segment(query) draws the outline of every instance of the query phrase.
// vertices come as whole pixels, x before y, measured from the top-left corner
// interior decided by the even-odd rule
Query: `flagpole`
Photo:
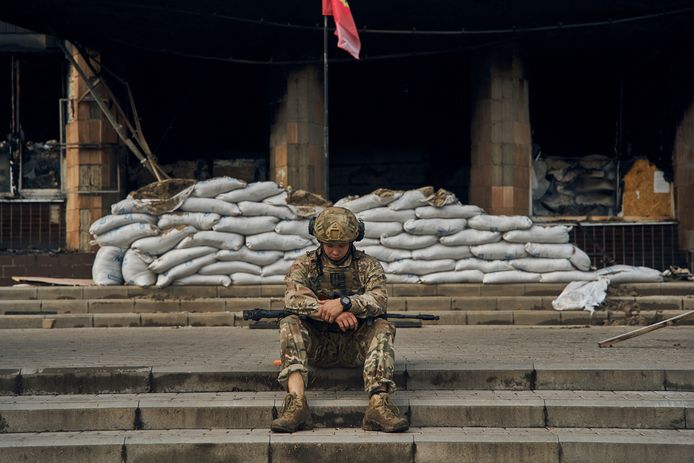
[[[330,166],[329,159],[329,136],[328,113],[328,16],[324,15],[323,53],[323,57],[324,101],[324,125],[323,129],[324,135],[324,174],[323,178],[324,184],[324,197],[329,200],[329,170]]]

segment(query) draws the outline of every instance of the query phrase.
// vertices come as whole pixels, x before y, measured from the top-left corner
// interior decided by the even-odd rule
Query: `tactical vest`
[[[348,266],[338,267],[324,264],[322,249],[316,252],[316,258],[317,274],[312,289],[317,295],[319,300],[334,299],[344,296],[350,296],[365,293],[365,288],[359,276],[358,261],[363,256],[361,252],[351,249],[349,258],[350,262]]]

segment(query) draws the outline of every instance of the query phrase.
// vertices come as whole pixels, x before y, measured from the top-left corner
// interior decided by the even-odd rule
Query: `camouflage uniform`
[[[393,381],[395,328],[389,321],[379,318],[364,320],[368,317],[376,317],[386,313],[387,295],[383,268],[377,260],[352,247],[344,261],[337,265],[324,255],[321,248],[309,252],[295,261],[286,277],[285,307],[296,314],[285,318],[280,322],[281,368],[278,380],[286,388],[289,375],[296,371],[300,372],[307,386],[308,380],[307,364],[322,367],[357,367],[363,365],[364,388],[370,394],[376,391],[391,393],[397,389]],[[319,308],[318,299],[334,299],[336,291],[349,296],[352,303],[351,311],[361,322],[357,329],[339,333],[325,331],[323,322],[310,318]]]

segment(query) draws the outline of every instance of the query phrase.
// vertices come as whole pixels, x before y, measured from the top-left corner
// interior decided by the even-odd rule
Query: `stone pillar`
[[[99,218],[110,213],[109,209],[111,204],[122,198],[122,192],[118,191],[118,171],[121,167],[117,155],[120,150],[117,134],[100,110],[87,90],[87,86],[72,65],[69,70],[68,85],[68,116],[66,128],[66,165],[65,186],[67,199],[66,206],[66,247],[71,250],[88,251],[95,250],[89,243],[91,237],[88,232],[90,225]],[[77,52],[72,52],[75,59],[91,74],[84,62]]]
[[[531,215],[530,203],[531,135],[529,117],[528,86],[523,74],[523,65],[515,47],[495,48],[477,60],[473,67],[472,82],[470,202],[483,208],[490,214],[517,215]]]
[[[287,77],[286,92],[275,114],[270,136],[270,176],[272,180],[284,186],[290,185],[295,189],[302,189],[325,196],[324,175],[328,168],[323,155],[323,90],[320,66],[308,66],[290,71]]]
[[[694,252],[694,101],[684,114],[676,131],[673,156],[674,164],[674,178],[676,201],[676,213],[679,224],[679,243],[681,248],[690,252]]]

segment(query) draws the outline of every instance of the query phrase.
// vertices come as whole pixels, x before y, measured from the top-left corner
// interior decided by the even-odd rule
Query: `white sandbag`
[[[215,213],[224,216],[237,216],[241,214],[239,207],[235,204],[231,204],[218,199],[208,198],[191,198],[186,199],[180,207],[180,211],[187,212],[200,212]]]
[[[515,269],[535,273],[560,272],[574,271],[574,267],[568,259],[557,259],[535,258],[529,257],[531,258],[523,258],[511,260],[511,264]]]
[[[604,301],[607,293],[607,289],[610,283],[608,279],[601,278],[596,281],[576,281],[569,283],[558,297],[552,301],[552,305],[555,310],[587,310],[591,312]]]
[[[567,283],[575,281],[593,281],[598,278],[596,272],[586,272],[575,270],[571,271],[564,271],[543,273],[540,280],[541,283]]]
[[[388,264],[388,273],[424,275],[432,273],[451,271],[455,269],[456,262],[452,259],[448,259],[427,261],[417,261],[409,259],[392,262]]]
[[[420,282],[420,278],[418,275],[406,274],[392,274],[386,273],[386,282],[393,284],[415,284]]]
[[[511,264],[510,261],[498,260],[489,261],[472,257],[470,258],[465,258],[457,261],[455,269],[457,271],[479,270],[483,273],[490,273],[508,271],[514,270],[514,268]]]
[[[217,199],[232,203],[238,203],[244,201],[258,202],[270,197],[275,196],[285,191],[274,182],[269,181],[250,183],[244,188],[221,194],[217,196]]]
[[[151,270],[156,273],[162,273],[184,262],[209,254],[216,254],[217,248],[206,246],[200,246],[184,249],[174,249],[164,254],[152,262],[148,267]]]
[[[309,234],[308,229],[309,220],[286,220],[280,222],[275,226],[274,231],[280,234],[287,235],[298,235],[310,239],[312,235]]]
[[[483,281],[484,275],[480,270],[468,270],[466,271],[454,271],[434,273],[426,275],[420,277],[421,282],[427,284],[452,283],[480,283]]]
[[[155,256],[163,254],[178,245],[186,237],[197,232],[196,228],[192,226],[179,226],[175,228],[169,228],[157,236],[142,238],[132,243],[131,249],[136,249],[148,254]]]
[[[241,234],[215,231],[200,231],[183,239],[176,247],[178,249],[182,249],[201,246],[211,246],[218,249],[233,250],[239,250],[244,244],[244,238]]]
[[[398,222],[402,223],[415,218],[415,211],[410,209],[406,210],[394,210],[388,207],[378,207],[376,208],[370,209],[357,213],[356,217],[366,222]]]
[[[533,224],[531,219],[526,216],[514,216],[494,215],[482,214],[468,219],[468,227],[478,230],[505,232],[513,230],[521,230],[530,229]]]
[[[383,236],[380,241],[383,246],[399,249],[407,249],[412,250],[419,249],[431,246],[437,242],[438,238],[435,236],[417,235],[413,235],[406,233],[402,233],[394,236]]]
[[[517,243],[498,242],[476,246],[471,246],[471,251],[473,255],[481,259],[490,260],[509,260],[522,258],[527,256],[524,245]]]
[[[560,244],[569,242],[569,236],[570,226],[543,226],[533,225],[529,230],[514,230],[507,232],[503,235],[503,239],[508,242],[523,243],[549,243]]]
[[[399,222],[364,222],[365,229],[364,238],[379,239],[385,236],[385,237],[397,235],[403,231],[403,225]]]
[[[295,235],[283,235],[273,232],[267,232],[246,237],[246,245],[249,249],[258,251],[261,250],[265,250],[288,251],[307,247],[312,244],[311,240]]]
[[[99,219],[90,226],[89,233],[94,236],[103,234],[114,229],[133,223],[145,223],[156,224],[157,218],[149,214],[133,213],[134,214],[114,215],[108,215]]]
[[[276,275],[264,277],[262,276],[244,273],[235,273],[231,275],[232,283],[242,285],[270,284],[280,284],[284,283],[284,275]]]
[[[444,207],[448,205],[461,204],[455,194],[449,191],[442,188],[439,188],[435,193],[427,197],[427,203],[431,206],[440,207]]]
[[[571,263],[579,270],[584,271],[589,271],[591,268],[591,260],[589,256],[583,251],[579,248],[574,246],[574,254],[569,258]]]
[[[365,238],[361,240],[354,242],[355,247],[358,249],[371,246],[381,246],[380,239],[372,238]]]
[[[646,267],[637,267],[622,265],[617,265],[597,270],[597,273],[600,277],[609,279],[612,284],[646,282],[657,282],[664,281],[660,271]]]
[[[125,251],[119,247],[109,246],[103,246],[97,252],[92,267],[92,278],[96,285],[102,286],[119,285],[123,285],[122,264]]]
[[[305,248],[294,250],[284,252],[283,260],[292,261],[292,262],[300,257],[304,256],[308,252],[316,250],[317,246],[312,245]]]
[[[181,179],[169,179],[158,182],[155,182],[129,194],[125,199],[111,206],[111,213],[118,215],[132,213],[144,213],[158,216],[167,213],[172,212],[180,207],[183,202],[191,195],[194,187],[194,181]]]
[[[132,223],[109,231],[101,235],[97,235],[91,244],[97,244],[102,247],[113,246],[123,249],[127,249],[135,241],[142,238],[159,234],[159,229],[150,223]]]
[[[291,209],[285,206],[278,206],[266,203],[260,202],[243,201],[238,203],[238,206],[243,216],[249,217],[256,216],[271,216],[286,220],[292,220],[295,216]]]
[[[125,284],[128,285],[147,287],[154,285],[157,279],[157,275],[148,268],[148,264],[149,258],[145,258],[143,253],[136,250],[130,249],[125,254],[123,258],[122,271],[123,279]]]
[[[403,227],[406,232],[417,235],[427,235],[444,236],[454,234],[464,229],[466,223],[466,219],[443,219],[437,218],[435,219],[416,219],[405,222]]]
[[[237,251],[227,250],[221,250],[217,252],[217,259],[221,261],[237,261],[246,262],[260,266],[272,264],[283,257],[283,253],[279,251],[257,251],[251,250],[244,246]]]
[[[471,246],[499,242],[502,238],[501,233],[493,231],[486,231],[471,229],[466,229],[452,235],[441,237],[440,240],[441,244],[448,246]]]
[[[267,266],[262,267],[261,272],[261,276],[265,277],[269,276],[278,275],[286,275],[286,274],[293,263],[292,261],[282,259],[274,263]]]
[[[201,181],[195,184],[192,194],[193,197],[212,198],[223,193],[246,187],[247,183],[245,181],[226,176],[224,177],[219,177]]]
[[[205,275],[193,274],[176,280],[171,283],[174,286],[218,286],[229,287],[231,284],[231,278],[227,275]]]
[[[263,199],[262,202],[278,206],[287,206],[287,201],[288,195],[287,191],[283,191],[276,195]]]
[[[286,206],[291,210],[295,217],[301,219],[306,218],[308,219],[317,217],[326,207],[311,205],[294,205],[290,204]]]
[[[485,213],[485,211],[479,207],[472,205],[453,204],[442,207],[428,206],[418,207],[415,211],[416,216],[421,219],[444,218],[462,218],[467,219]]]
[[[525,249],[529,256],[541,258],[563,258],[567,259],[573,257],[575,250],[574,244],[546,244],[529,242],[525,245]]]
[[[398,198],[389,204],[388,205],[389,208],[396,211],[403,210],[412,210],[418,207],[427,205],[427,197],[433,194],[433,188],[429,187],[425,187],[420,189],[406,191]]]
[[[360,250],[382,262],[392,262],[404,259],[409,259],[413,256],[411,250],[388,248],[388,247],[377,245],[379,246],[369,246],[360,248]]]
[[[218,261],[202,267],[197,273],[201,275],[228,275],[239,272],[261,275],[261,267],[257,265],[246,262],[238,261]]]
[[[175,213],[165,214],[159,217],[157,225],[161,230],[182,225],[189,225],[194,227],[198,230],[211,230],[220,220],[221,216],[215,213],[195,212],[181,212]]]
[[[457,260],[467,258],[472,256],[469,246],[446,246],[438,243],[428,247],[412,251],[412,258],[416,260],[426,260],[449,259]]]
[[[280,219],[276,217],[263,216],[259,217],[222,217],[219,221],[212,229],[215,231],[235,233],[245,235],[249,235],[273,231]]]
[[[193,274],[197,273],[199,269],[216,261],[216,254],[212,253],[186,261],[158,275],[157,280],[156,287],[160,288],[165,287],[172,283],[174,281]]]
[[[532,273],[516,270],[512,271],[497,272],[485,274],[483,281],[484,284],[493,284],[516,283],[526,283],[539,282],[541,277],[540,273]]]
[[[348,209],[355,213],[355,214],[365,210],[384,206],[394,201],[403,195],[403,192],[381,188],[371,193],[351,200],[340,202],[340,206]],[[338,203],[335,204],[337,207]]]

